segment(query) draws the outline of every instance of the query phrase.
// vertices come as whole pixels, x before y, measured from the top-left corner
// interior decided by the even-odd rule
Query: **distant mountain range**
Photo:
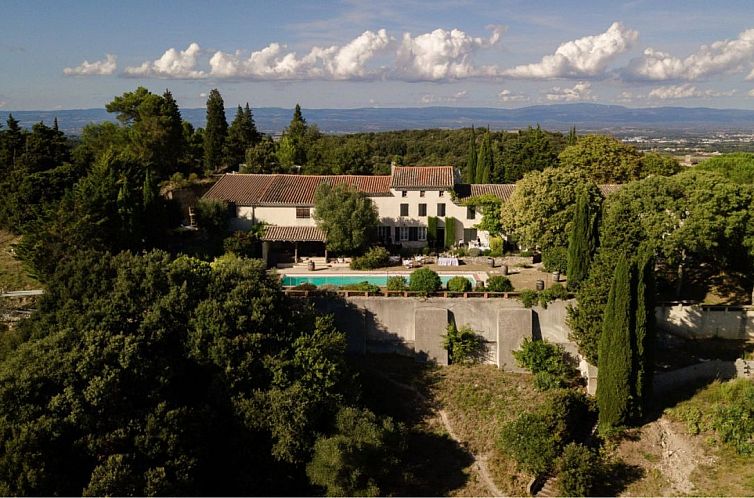
[[[575,125],[580,131],[591,130],[617,131],[630,129],[695,133],[723,130],[754,130],[754,110],[745,110],[677,107],[629,108],[623,106],[577,103],[530,106],[516,109],[460,107],[322,109],[304,109],[303,113],[308,122],[317,124],[323,132],[338,133],[436,128],[458,128],[474,126],[489,126],[493,129],[516,129],[539,123],[544,129],[565,130]],[[92,122],[115,121],[114,116],[103,109],[76,109],[48,111],[10,111],[26,128],[41,120],[50,125],[56,116],[61,129],[68,134],[79,134],[85,125]],[[267,133],[278,133],[286,127],[292,116],[292,109],[268,107],[252,109],[259,129]],[[182,116],[198,128],[205,125],[205,108],[181,109]],[[0,111],[0,123],[4,124],[9,111]],[[235,109],[227,109],[226,114],[230,122],[235,114]]]

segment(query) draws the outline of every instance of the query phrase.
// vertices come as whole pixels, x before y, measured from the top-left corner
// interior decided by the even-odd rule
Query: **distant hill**
[[[494,129],[515,129],[537,124],[551,130],[565,130],[575,125],[579,130],[615,130],[631,128],[696,132],[705,132],[717,130],[751,130],[754,126],[754,110],[748,110],[674,107],[628,108],[623,106],[578,103],[529,106],[516,109],[461,107],[384,108],[332,109],[303,109],[304,115],[308,122],[317,124],[322,131],[332,133],[438,128],[459,128],[472,126],[489,126]],[[103,109],[77,109],[49,111],[11,111],[23,126],[29,127],[40,120],[50,124],[54,117],[58,118],[60,129],[69,134],[79,134],[86,124],[93,122],[114,121],[114,116]],[[270,107],[253,109],[254,117],[259,128],[266,133],[278,133],[287,126],[292,114],[292,109]],[[205,125],[205,108],[181,109],[183,117],[198,127]],[[9,111],[0,111],[0,122],[4,124]],[[227,109],[228,122],[233,118],[236,109]]]

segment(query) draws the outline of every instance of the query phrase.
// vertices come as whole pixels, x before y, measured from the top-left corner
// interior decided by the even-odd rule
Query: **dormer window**
[[[439,193],[439,197],[444,197],[444,193],[446,193],[442,190],[440,190]]]
[[[408,191],[404,190],[402,192],[401,190],[401,195],[403,198],[407,197],[407,192]]]
[[[420,193],[420,197],[425,197],[425,191],[421,190]]]

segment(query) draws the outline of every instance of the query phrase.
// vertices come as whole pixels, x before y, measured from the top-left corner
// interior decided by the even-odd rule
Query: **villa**
[[[428,237],[428,220],[434,216],[437,220],[437,240],[444,241],[445,231],[451,222],[457,243],[488,244],[488,234],[476,228],[482,216],[473,207],[463,205],[464,199],[481,194],[492,194],[504,201],[513,193],[514,184],[460,184],[458,173],[450,166],[428,167],[412,167],[392,166],[390,175],[303,175],[281,174],[225,174],[203,197],[229,202],[233,218],[230,226],[237,230],[247,230],[260,221],[269,225],[264,237],[264,254],[266,260],[290,257],[290,247],[293,242],[296,255],[321,253],[325,238],[312,217],[316,188],[323,183],[351,185],[368,196],[376,206],[379,214],[378,239],[384,243],[419,248],[426,246]]]

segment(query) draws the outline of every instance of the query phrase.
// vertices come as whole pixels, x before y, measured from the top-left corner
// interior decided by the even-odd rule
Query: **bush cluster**
[[[365,252],[363,256],[355,257],[351,259],[350,268],[356,270],[369,270],[388,266],[390,254],[384,247],[378,246],[371,248]]]
[[[409,284],[409,290],[415,292],[427,295],[437,291],[442,287],[442,283],[438,274],[429,268],[421,268],[411,273]]]
[[[514,290],[514,288],[509,278],[501,275],[494,275],[489,277],[486,284],[487,290],[490,292],[510,292]]]
[[[600,455],[593,450],[581,444],[575,443],[569,443],[563,450],[562,454],[557,459],[556,466],[561,496],[595,496],[596,488],[601,479],[603,471],[603,463]]]
[[[443,347],[448,351],[449,363],[454,364],[473,364],[480,363],[485,359],[487,351],[484,338],[474,330],[467,326],[462,326],[459,330],[454,323],[450,323],[447,328],[447,333],[443,338]]]
[[[550,247],[552,248],[545,249],[542,254],[542,261],[545,271],[550,272],[558,271],[562,274],[566,274],[567,269],[568,253],[567,248],[563,247]]]
[[[562,284],[556,283],[549,288],[542,291],[537,291],[530,289],[522,290],[518,297],[519,299],[526,308],[529,308],[538,304],[542,307],[546,309],[549,303],[559,299],[563,300],[568,299],[570,295],[567,289]]]
[[[596,417],[592,405],[585,395],[576,390],[553,390],[548,400],[536,411],[522,414],[516,419],[504,425],[498,440],[498,445],[501,451],[515,460],[523,470],[537,476],[543,475],[553,470],[556,460],[568,443],[586,440]]]
[[[535,375],[534,379],[535,387],[540,390],[546,390],[559,387],[563,387],[573,382],[577,375],[575,370],[568,360],[565,351],[561,346],[541,340],[531,340],[525,339],[520,349],[512,352],[518,365],[529,370]]]
[[[233,253],[241,257],[252,258],[260,256],[259,241],[254,233],[243,231],[235,231],[232,235],[224,239],[223,244],[224,251]]]
[[[448,281],[447,286],[448,291],[455,292],[467,292],[471,290],[471,282],[466,278],[462,276],[455,276]]]

